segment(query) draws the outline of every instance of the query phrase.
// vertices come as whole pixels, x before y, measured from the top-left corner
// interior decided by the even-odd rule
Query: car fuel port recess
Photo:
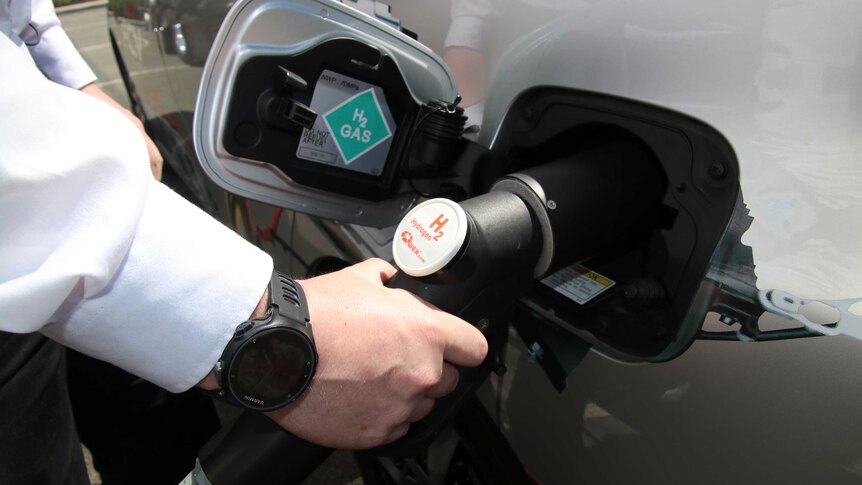
[[[414,277],[429,276],[444,268],[459,254],[466,240],[469,222],[464,209],[456,202],[443,198],[434,198],[426,201],[416,206],[405,216],[397,227],[395,240],[393,246],[393,258],[399,268],[405,273]]]

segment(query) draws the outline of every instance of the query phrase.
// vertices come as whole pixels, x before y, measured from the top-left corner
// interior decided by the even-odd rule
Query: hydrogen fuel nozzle
[[[488,339],[489,352],[484,362],[475,368],[459,368],[460,378],[455,391],[437,400],[430,414],[411,426],[409,433],[395,442],[369,451],[376,454],[397,457],[415,456],[423,451],[472,395],[490,372],[502,369],[500,353],[504,345],[511,310],[536,279],[558,268],[581,261],[622,240],[637,238],[654,228],[655,213],[659,207],[667,183],[649,151],[637,144],[624,139],[511,174],[497,181],[487,193],[457,203],[447,199],[432,199],[419,204],[404,217],[393,236],[393,257],[400,270],[386,286],[408,290],[430,303],[478,327]],[[265,417],[247,412],[234,427],[223,430],[202,451],[196,473],[213,485],[298,483],[325,458],[331,450],[306,442],[281,429]],[[257,473],[251,481],[247,473]]]
[[[536,280],[551,271],[587,259],[603,249],[640,236],[653,228],[666,185],[660,169],[645,149],[632,141],[622,140],[509,175],[497,181],[487,193],[457,203],[447,199],[432,199],[419,204],[405,216],[397,227],[393,241],[393,258],[400,270],[386,285],[405,289],[478,327],[489,341],[489,353],[482,365],[475,368],[461,368],[458,387],[448,396],[438,399],[430,415],[412,426],[410,433],[399,441],[381,448],[379,452],[394,455],[409,455],[427,444],[491,371],[502,370],[501,351],[507,335],[507,324],[512,308]]]

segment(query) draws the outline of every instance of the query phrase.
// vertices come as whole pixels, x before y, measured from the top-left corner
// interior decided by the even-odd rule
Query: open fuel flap
[[[246,1],[236,3],[223,22],[202,76],[194,126],[195,149],[207,173],[217,184],[237,195],[326,218],[379,227],[395,224],[415,199],[415,191],[408,190],[401,174],[419,120],[434,125],[436,113],[457,99],[453,75],[438,56],[396,28],[398,23],[386,23],[334,1],[295,0],[278,2]],[[430,135],[446,138],[451,131],[445,120]]]

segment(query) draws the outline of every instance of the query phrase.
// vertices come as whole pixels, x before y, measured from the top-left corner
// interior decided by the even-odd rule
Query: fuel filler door
[[[397,223],[417,196],[400,175],[408,158],[417,125],[456,101],[454,76],[439,57],[400,30],[397,24],[383,22],[332,0],[294,0],[278,2],[243,0],[235,5],[224,20],[203,73],[196,108],[194,124],[195,148],[207,174],[221,187],[240,196],[316,216],[380,228]]]

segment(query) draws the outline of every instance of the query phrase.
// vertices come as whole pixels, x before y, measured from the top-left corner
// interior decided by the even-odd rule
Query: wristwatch
[[[304,291],[294,280],[280,272],[274,270],[269,289],[269,308],[264,318],[247,320],[238,326],[214,369],[215,375],[222,388],[211,393],[216,397],[255,411],[270,411],[284,407],[298,398],[308,386],[314,374],[318,360]]]

